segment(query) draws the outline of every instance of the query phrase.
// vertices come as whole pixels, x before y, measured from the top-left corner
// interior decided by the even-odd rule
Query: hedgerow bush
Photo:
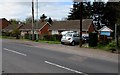
[[[111,42],[106,46],[110,49],[115,49],[116,47],[116,43],[117,42],[113,41]]]
[[[44,35],[43,38],[43,40],[50,41],[60,41],[62,37],[62,35]]]

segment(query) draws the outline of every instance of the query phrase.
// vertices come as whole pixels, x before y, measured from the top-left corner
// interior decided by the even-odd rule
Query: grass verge
[[[56,41],[51,41],[41,40],[39,40],[35,42],[39,42],[52,44],[60,44],[62,42]]]
[[[0,38],[5,39],[15,39],[15,37],[11,37],[9,36],[10,37],[6,36],[0,36]]]

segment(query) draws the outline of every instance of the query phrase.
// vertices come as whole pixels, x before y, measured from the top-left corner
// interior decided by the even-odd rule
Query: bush
[[[12,33],[10,32],[2,32],[2,36],[11,36]]]
[[[118,40],[118,46],[120,49],[120,37]]]
[[[19,39],[20,37],[20,33],[19,29],[14,29],[12,32],[12,36],[15,37],[17,38],[15,39]]]
[[[25,34],[24,37],[25,39],[29,39],[29,34]]]
[[[111,42],[106,46],[110,49],[115,49],[116,47],[116,43],[117,42],[113,41]]]
[[[43,38],[43,40],[50,41],[60,41],[62,37],[62,35],[44,35]]]

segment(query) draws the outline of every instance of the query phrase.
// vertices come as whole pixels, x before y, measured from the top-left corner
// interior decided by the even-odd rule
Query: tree
[[[26,23],[32,23],[32,17],[27,17],[25,20]]]
[[[87,2],[83,2],[83,7],[82,14],[83,12],[82,18],[84,19],[88,19],[93,18],[93,21],[95,25],[98,30],[105,25],[107,26],[111,26],[111,27],[114,31],[115,26],[114,28],[115,24],[119,24],[120,26],[120,2],[106,2],[108,3],[102,2],[92,2],[94,3]],[[80,8],[80,2],[73,2],[73,8],[70,9],[70,12],[67,19],[70,20],[79,20],[80,18],[80,11],[79,6]]]
[[[42,17],[41,15],[40,19],[44,19],[48,17],[44,15],[46,14],[42,14]]]
[[[19,39],[20,32],[19,29],[15,29],[12,31],[12,35],[16,37],[16,39]]]
[[[9,22],[13,25],[15,25],[21,22],[21,21],[14,19],[10,19]]]
[[[73,2],[73,8],[70,9],[70,12],[68,16],[68,20],[79,20],[80,18],[80,3],[82,2]],[[92,18],[92,14],[91,7],[92,7],[90,2],[83,2],[83,6],[82,13],[83,13],[82,18],[84,19],[88,19]]]
[[[105,22],[107,26],[112,26],[113,29],[114,27],[114,26],[117,22],[119,25],[120,21],[120,2],[108,2],[106,5],[105,9],[104,10],[104,14],[103,19]]]
[[[48,21],[51,25],[52,23],[53,22],[51,18],[49,18]]]
[[[96,23],[94,23],[97,29],[99,30],[105,22],[104,21],[102,18],[103,18],[105,5],[107,5],[103,2],[93,2],[92,8],[93,14],[93,21]]]
[[[28,17],[25,19],[25,23],[27,23],[25,24],[32,23],[32,17]],[[34,20],[34,22],[37,22],[37,20]]]

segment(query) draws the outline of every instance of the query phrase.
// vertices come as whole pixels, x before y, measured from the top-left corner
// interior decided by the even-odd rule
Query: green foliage
[[[120,50],[120,37],[118,40],[118,47]]]
[[[2,32],[2,36],[10,36],[11,34],[11,32]]]
[[[43,40],[50,41],[60,41],[62,36],[63,35],[44,35],[43,38]]]
[[[25,20],[26,25],[27,24],[32,23],[32,17],[27,17]],[[36,18],[34,21],[35,22],[37,22]]]
[[[44,14],[42,14],[42,17],[41,15],[40,19],[44,19],[48,17]]]
[[[29,34],[25,34],[24,37],[25,39],[29,39]]]
[[[106,25],[110,26],[114,26],[115,23],[117,23],[120,17],[120,2],[109,2],[105,5],[107,6],[104,8],[104,13],[103,20],[108,22],[105,23],[107,24]],[[109,16],[110,15],[112,16]]]
[[[12,36],[15,36],[17,40],[18,38],[19,40],[20,33],[19,29],[14,29],[12,32]]]
[[[108,49],[115,49],[116,47],[116,43],[117,42],[113,41],[111,42],[107,45]]]
[[[9,22],[13,25],[15,25],[19,23],[20,22],[22,22],[20,20],[12,19],[10,19]]]
[[[52,23],[53,22],[51,18],[49,18],[48,21],[51,25]]]
[[[68,16],[68,20],[79,20],[80,18],[80,7],[81,3],[79,2],[74,2],[73,5],[73,9],[72,7]],[[85,18],[89,19],[87,18],[92,18],[92,13],[93,13],[91,9],[92,6],[90,2],[85,2],[83,3],[82,14],[82,18],[87,19]]]
[[[112,26],[112,27],[114,31],[114,25],[116,24],[120,24],[120,2],[106,2],[108,3],[100,2],[96,2],[92,3],[88,2],[84,2],[83,4],[82,13],[82,18],[85,19],[93,18],[93,15],[95,19],[94,19],[97,23],[94,25],[97,25],[97,29],[100,29],[101,28],[100,21],[103,25],[104,24],[107,26]],[[68,20],[79,20],[80,18],[80,6],[81,2],[74,2],[73,5],[73,9],[72,7],[68,16]],[[97,17],[95,18],[95,14]]]
[[[52,44],[60,44],[62,42],[58,41],[50,41],[40,40],[35,42],[40,42]]]

